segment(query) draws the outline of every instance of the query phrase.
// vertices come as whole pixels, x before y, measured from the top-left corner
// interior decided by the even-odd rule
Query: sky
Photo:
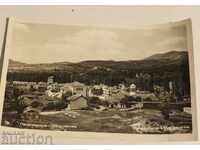
[[[88,60],[113,60],[117,61],[128,60],[136,60],[143,59],[152,55],[159,53],[164,53],[170,51],[183,51],[187,50],[186,39],[186,29],[185,25],[167,26],[166,25],[160,26],[153,26],[144,28],[131,29],[98,27],[80,26],[64,25],[66,26],[56,25],[35,24],[21,23],[15,23],[12,34],[11,47],[11,54],[10,58],[16,61],[20,61],[26,63],[32,64],[41,63],[66,62],[78,62]]]

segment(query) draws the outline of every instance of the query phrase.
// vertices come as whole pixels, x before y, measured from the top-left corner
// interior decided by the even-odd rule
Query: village
[[[182,101],[178,101],[174,93],[173,83],[169,81],[169,91],[166,91],[163,86],[155,85],[153,92],[139,90],[135,84],[133,83],[126,85],[122,83],[116,86],[109,86],[104,84],[92,85],[86,85],[77,81],[74,81],[70,83],[58,83],[54,81],[54,76],[49,76],[46,82],[35,82],[13,81],[7,83],[5,99],[12,101],[16,107],[16,113],[18,116],[18,121],[6,120],[5,119],[4,124],[12,126],[35,128],[52,128],[56,130],[65,130],[80,131],[84,130],[95,131],[138,133],[158,133],[165,129],[165,133],[172,132],[177,132],[178,129],[181,132],[189,131],[191,127],[190,120],[191,122],[191,108],[190,100],[188,97],[184,97]],[[180,128],[173,126],[173,122],[180,122]],[[90,124],[96,124],[91,128],[86,128]],[[50,120],[55,120],[55,122],[51,124]],[[58,120],[62,120],[59,124]]]

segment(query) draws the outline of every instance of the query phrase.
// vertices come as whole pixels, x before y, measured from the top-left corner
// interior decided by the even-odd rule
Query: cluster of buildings
[[[54,78],[55,77],[52,76],[48,77],[47,82],[34,82],[14,81],[13,80],[12,85],[22,90],[23,91],[28,91],[24,93],[33,93],[37,92],[42,94],[49,98],[49,100],[64,100],[62,99],[67,97],[65,97],[66,93],[68,95],[67,100],[73,103],[72,107],[76,108],[73,104],[77,105],[77,106],[83,104],[83,106],[87,106],[85,102],[88,98],[92,97],[96,97],[100,100],[104,101],[113,102],[120,101],[123,97],[127,95],[131,95],[132,96],[136,94],[136,85],[132,84],[128,87],[127,88],[124,84],[120,84],[117,86],[108,86],[104,84],[94,85],[86,85],[82,83],[76,81],[69,83],[60,83],[54,82]],[[79,102],[76,104],[75,103]]]
[[[44,99],[51,103],[57,102],[61,101],[66,100],[67,104],[68,105],[64,107],[68,110],[78,110],[88,108],[89,105],[88,102],[95,97],[102,102],[106,102],[107,104],[105,108],[103,104],[99,105],[100,109],[106,108],[115,108],[121,110],[125,110],[130,109],[130,107],[126,105],[128,104],[122,103],[122,99],[129,97],[137,99],[137,97],[141,98],[141,102],[133,101],[128,101],[132,109],[133,107],[142,108],[144,103],[143,103],[145,99],[150,99],[154,101],[154,102],[158,102],[162,100],[162,97],[165,101],[169,96],[174,94],[174,87],[172,82],[169,83],[169,91],[167,91],[161,86],[154,86],[154,92],[146,91],[142,91],[138,90],[136,85],[133,83],[128,85],[122,84],[122,83],[116,86],[109,86],[104,84],[94,85],[86,85],[77,81],[69,83],[60,83],[54,82],[54,76],[49,76],[47,82],[31,82],[15,81],[11,82],[7,88],[13,89],[13,87],[17,87],[23,91],[28,91],[24,93],[26,93],[17,98],[32,100],[31,103],[35,101],[44,101],[38,97],[45,97]],[[32,108],[32,104],[23,111],[22,115],[25,119],[29,118],[29,120],[37,120],[40,113],[39,109],[35,108]],[[188,106],[183,108],[183,112],[191,113],[191,107]],[[8,92],[13,90],[7,90],[6,94],[10,93]],[[91,107],[96,111],[97,107]],[[187,96],[185,99],[188,101]]]
[[[45,92],[47,96],[52,97],[61,98],[65,93],[70,92],[72,96],[75,95],[81,95],[85,97],[97,97],[101,100],[107,100],[114,95],[119,95],[119,93],[131,96],[136,95],[136,85],[131,83],[129,87],[127,87],[123,84],[119,84],[118,86],[109,86],[104,84],[94,85],[86,85],[77,81],[76,81],[69,83],[56,83],[52,81],[53,76],[50,76],[47,83],[47,89]]]
[[[122,83],[116,86],[109,86],[104,84],[94,85],[86,85],[77,81],[76,81],[69,83],[60,83],[54,82],[54,78],[55,77],[52,76],[48,77],[47,82],[30,82],[14,81],[13,80],[12,85],[17,87],[25,91],[33,91],[41,93],[41,94],[46,96],[50,100],[48,101],[55,100],[67,100],[71,106],[71,109],[75,109],[87,107],[87,99],[93,97],[95,97],[102,101],[107,101],[111,105],[115,105],[120,108],[122,108],[122,106],[120,102],[123,98],[128,96],[131,97],[141,97],[145,99],[149,98],[155,101],[161,100],[162,98],[165,99],[169,98],[174,92],[173,83],[171,82],[169,83],[169,87],[170,91],[168,93],[163,87],[159,86],[154,86],[154,91],[153,93],[148,91],[139,91],[134,83],[128,85],[122,84]]]

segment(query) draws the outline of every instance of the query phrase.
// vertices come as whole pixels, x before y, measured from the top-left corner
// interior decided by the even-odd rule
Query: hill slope
[[[160,54],[156,54],[145,59],[141,60],[133,61],[106,61],[102,60],[90,61],[84,61],[76,63],[63,62],[59,63],[39,64],[27,64],[11,60],[10,61],[9,66],[9,70],[10,72],[17,71],[17,72],[22,71],[29,71],[34,72],[41,71],[39,72],[46,71],[58,71],[79,72],[86,72],[91,70],[92,71],[103,70],[107,71],[116,70],[125,70],[129,69],[140,70],[148,70],[170,66],[173,67],[173,65],[178,66],[184,64],[182,63],[187,63],[188,59],[188,55],[187,52],[181,52],[171,51],[171,52]]]
[[[170,60],[174,60],[185,59],[188,55],[186,51],[178,52],[180,51],[171,51],[166,53],[162,54],[164,53],[160,54],[156,54],[146,58],[146,60],[159,60],[163,59]]]

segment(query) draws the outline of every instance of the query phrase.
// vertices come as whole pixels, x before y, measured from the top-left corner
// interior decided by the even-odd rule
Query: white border
[[[146,6],[155,5],[157,6],[162,5],[180,5],[184,6],[188,5],[189,6],[196,5],[200,5],[200,1],[196,0],[83,0],[85,1],[81,0],[0,0],[0,4],[3,5],[148,5]]]

